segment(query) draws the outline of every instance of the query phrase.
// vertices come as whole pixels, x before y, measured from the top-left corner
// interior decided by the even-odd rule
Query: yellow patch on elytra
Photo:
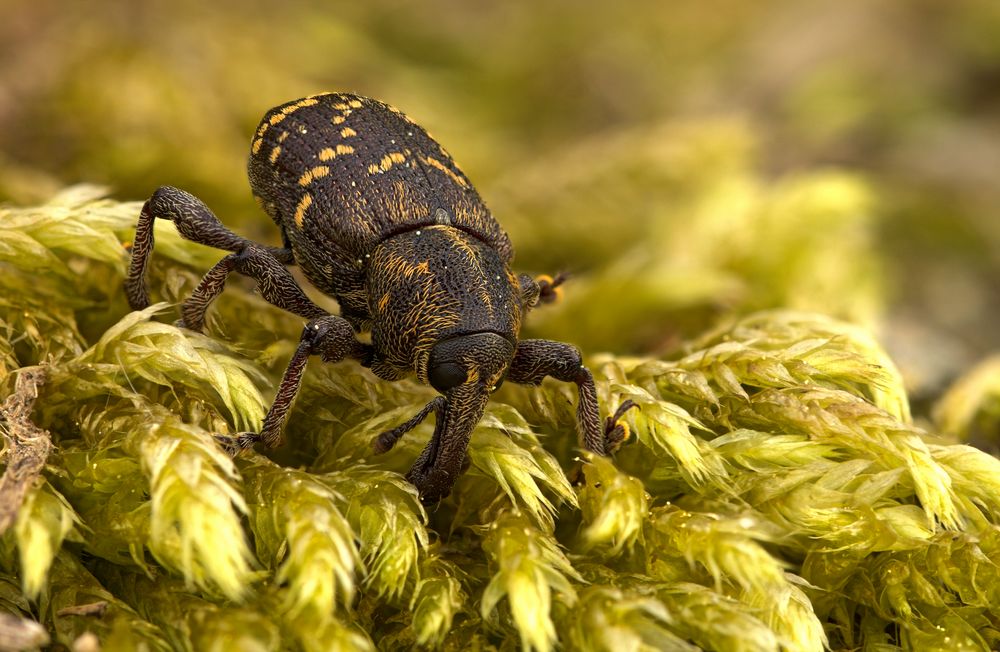
[[[294,214],[294,219],[297,226],[300,230],[303,226],[303,222],[306,210],[311,206],[312,202],[311,194],[307,193],[299,201]]]
[[[332,118],[332,122],[334,125],[338,125],[344,123],[346,119],[343,115],[337,115]]]
[[[282,149],[280,145],[276,145],[271,151],[269,156],[269,160],[273,165],[277,159],[280,154]]]
[[[318,157],[321,161],[328,161],[333,159],[337,156],[348,155],[353,154],[355,151],[353,147],[348,145],[338,144],[335,149],[329,147],[325,148],[319,152]]]
[[[340,132],[341,137],[345,138],[350,137],[356,136],[357,132],[353,129],[349,127],[344,127]]]
[[[260,151],[262,144],[262,138],[258,138],[253,141],[252,148],[252,154],[256,154]]]
[[[318,103],[316,99],[309,97],[310,98],[305,98],[294,104],[287,106],[282,109],[282,113],[286,115],[290,114],[302,108],[314,105]]]
[[[382,157],[378,164],[372,164],[368,166],[368,170],[369,174],[374,174],[380,172],[386,172],[395,164],[403,163],[406,159],[405,155],[400,152],[391,152]]]
[[[384,311],[389,301],[390,296],[389,293],[385,293],[380,299],[378,303],[378,308],[380,312]]]
[[[423,261],[416,266],[417,271],[421,273],[429,273],[429,265],[428,261]]]
[[[323,166],[317,166],[307,171],[299,178],[298,182],[300,186],[307,186],[315,179],[327,176],[330,171],[329,167]]]
[[[333,108],[337,110],[342,111],[346,110],[350,108],[350,106],[346,103],[340,102],[342,103],[337,103],[333,105]]]
[[[361,108],[362,106],[362,102],[358,100],[353,100],[349,102],[349,106],[352,108]]]
[[[279,135],[278,140],[279,143],[283,143],[287,138],[289,134],[289,132],[288,131],[284,131]]]
[[[268,129],[270,125],[266,122],[261,124],[257,131],[257,136],[262,136]]]
[[[279,123],[285,119],[288,114],[284,113],[278,113],[271,116],[269,120],[270,125],[275,125]]]
[[[453,171],[444,164],[435,158],[431,157],[424,157],[423,161],[429,165],[443,172],[457,184],[463,187],[467,187],[467,181]]]

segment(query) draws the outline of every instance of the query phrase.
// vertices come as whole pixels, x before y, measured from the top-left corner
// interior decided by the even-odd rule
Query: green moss
[[[539,388],[506,387],[497,394],[470,445],[471,466],[444,503],[426,513],[402,474],[430,434],[425,423],[384,457],[371,454],[370,439],[423,405],[430,393],[410,381],[383,384],[352,363],[326,367],[311,363],[277,463],[256,454],[228,459],[212,436],[258,425],[297,335],[298,325],[234,283],[214,308],[210,336],[171,327],[172,305],[129,314],[119,290],[137,206],[100,199],[89,189],[73,189],[41,208],[0,209],[0,263],[5,290],[0,341],[6,393],[18,369],[42,363],[48,372],[33,415],[50,434],[57,448],[3,543],[4,611],[37,616],[57,642],[94,631],[106,649],[362,649],[419,646],[446,649],[634,649],[799,650],[889,645],[930,649],[958,639],[970,650],[996,646],[1000,558],[1000,461],[945,437],[959,435],[993,405],[994,365],[975,370],[940,407],[940,432],[928,432],[912,422],[900,374],[864,328],[808,312],[766,311],[730,318],[661,358],[591,357],[605,411],[629,398],[642,407],[626,414],[632,436],[613,461],[577,457],[572,388],[548,381]],[[168,298],[182,296],[214,257],[179,240],[168,225],[159,236],[152,291]],[[796,212],[821,216],[831,209],[828,191],[793,195]],[[103,616],[59,615],[60,608],[101,600],[111,605]],[[798,252],[808,266],[811,244]]]

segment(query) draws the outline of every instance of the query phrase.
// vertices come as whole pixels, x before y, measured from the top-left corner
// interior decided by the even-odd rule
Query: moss
[[[1000,461],[956,439],[993,408],[996,364],[986,362],[942,401],[935,430],[913,423],[900,373],[866,329],[807,311],[774,310],[733,315],[662,357],[591,357],[604,409],[630,398],[642,407],[626,414],[632,436],[613,461],[578,457],[571,387],[546,381],[540,388],[503,387],[470,445],[471,466],[445,502],[427,513],[402,475],[431,431],[424,424],[385,457],[371,454],[370,439],[426,402],[429,391],[410,381],[383,384],[352,363],[328,367],[311,363],[277,463],[256,453],[230,460],[212,437],[259,424],[299,325],[236,283],[214,307],[208,336],[170,326],[174,307],[167,303],[129,314],[119,291],[138,204],[107,201],[90,189],[76,188],[37,208],[0,208],[0,263],[4,288],[0,348],[5,396],[22,370],[41,364],[47,371],[31,418],[51,435],[55,450],[0,547],[6,612],[40,619],[54,640],[69,643],[91,630],[107,649],[182,649],[339,650],[421,646],[445,649],[619,649],[814,650],[869,646],[992,648],[999,642]],[[153,272],[153,293],[171,300],[183,295],[217,256],[180,240],[167,224],[160,234]],[[831,199],[827,191],[801,192],[793,194],[797,213],[824,215]],[[104,615],[59,615],[60,608],[106,600]],[[798,252],[807,266],[812,244]]]

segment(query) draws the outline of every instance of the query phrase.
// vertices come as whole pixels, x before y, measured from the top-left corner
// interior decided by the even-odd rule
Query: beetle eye
[[[449,362],[444,362],[435,365],[429,369],[428,376],[431,385],[441,393],[445,393],[449,390],[465,382],[467,378],[467,373],[460,365]]]

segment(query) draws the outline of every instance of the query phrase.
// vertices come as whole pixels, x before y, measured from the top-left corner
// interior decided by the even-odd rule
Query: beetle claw
[[[381,455],[391,450],[395,445],[399,439],[402,433],[397,433],[397,429],[382,432],[372,440],[372,446],[376,455]]]
[[[243,451],[251,448],[262,439],[258,433],[248,432],[241,432],[234,435],[215,435],[215,440],[230,456],[234,457]]]
[[[627,411],[633,408],[641,409],[639,405],[630,399],[628,399],[621,403],[613,415],[607,417],[605,424],[605,444],[608,454],[616,452],[629,438],[630,434],[630,429],[627,422],[621,421],[621,419]]]
[[[534,280],[538,284],[539,290],[538,299],[540,303],[547,304],[553,303],[559,300],[562,295],[562,289],[560,286],[567,280],[568,275],[564,273],[558,273],[554,278],[547,275],[541,275]]]

